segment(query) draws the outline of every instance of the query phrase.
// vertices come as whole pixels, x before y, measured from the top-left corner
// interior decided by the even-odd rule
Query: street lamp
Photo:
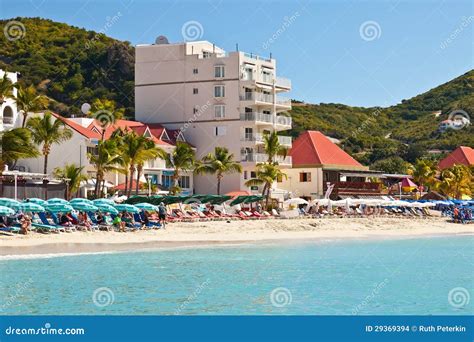
[[[151,175],[147,175],[146,179],[147,177],[148,187],[148,197],[152,196],[151,195],[151,181],[152,177]]]

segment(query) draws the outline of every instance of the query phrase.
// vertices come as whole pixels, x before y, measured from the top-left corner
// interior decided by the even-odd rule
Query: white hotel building
[[[267,161],[263,148],[263,133],[273,131],[283,131],[291,128],[291,118],[282,114],[291,108],[291,100],[280,97],[280,93],[287,92],[291,90],[291,82],[287,79],[276,77],[276,59],[269,59],[238,51],[228,53],[209,42],[203,41],[169,44],[162,37],[157,44],[136,46],[135,89],[136,120],[146,123],[159,123],[169,129],[181,130],[189,143],[197,148],[197,157],[201,158],[219,146],[227,147],[237,160],[241,162],[244,170],[242,174],[225,175],[221,192],[224,193],[237,190],[259,190],[246,188],[245,181],[253,177],[257,163]],[[195,176],[195,193],[216,193],[216,176]],[[291,168],[291,157],[278,159],[281,166]],[[285,147],[291,148],[291,137],[281,136],[280,141]]]
[[[18,115],[16,103],[14,98],[6,98],[0,101],[0,132],[6,130],[13,128],[17,119]],[[18,75],[16,72],[7,72],[7,78],[9,78],[14,85],[17,81]],[[5,71],[0,69],[0,78],[4,78]],[[16,97],[17,95],[17,90],[15,87],[13,90],[13,96]]]

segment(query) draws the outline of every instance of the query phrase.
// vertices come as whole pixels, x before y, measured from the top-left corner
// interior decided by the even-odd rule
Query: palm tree
[[[38,94],[34,86],[30,85],[29,87],[25,88],[19,85],[16,100],[17,107],[19,111],[21,111],[23,116],[22,127],[26,127],[25,126],[29,112],[38,112],[47,108],[49,100],[46,96]]]
[[[153,141],[146,137],[139,135],[132,130],[123,137],[123,154],[129,165],[129,179],[128,196],[131,195],[133,184],[133,178],[135,171],[137,171],[136,180],[136,194],[139,190],[139,181],[144,163],[149,160],[155,159],[164,153],[164,151],[156,147]]]
[[[266,163],[262,164],[257,164],[256,173],[256,177],[247,181],[245,185],[249,187],[252,186],[259,186],[263,185],[262,195],[265,199],[265,207],[268,208],[268,204],[270,196],[270,190],[274,182],[282,178],[287,178],[287,175],[279,168],[277,164],[273,163]]]
[[[93,101],[89,115],[98,121],[102,129],[101,134],[101,139],[104,140],[105,133],[108,127],[114,125],[118,119],[122,118],[124,113],[124,109],[116,109],[115,101],[106,99],[97,99]]]
[[[0,106],[4,101],[5,103],[5,98],[12,98],[13,96],[13,84],[9,78],[7,76],[7,72],[5,71],[3,76],[0,80]]]
[[[192,171],[194,167],[195,163],[195,156],[194,151],[189,144],[183,142],[177,141],[176,146],[173,151],[169,154],[167,153],[163,153],[162,158],[165,159],[167,165],[173,168],[174,172],[172,176],[172,180],[173,184],[170,189],[170,193],[173,194],[179,193],[180,189],[178,181],[180,176],[181,171]]]
[[[270,163],[274,162],[274,158],[278,155],[280,155],[286,157],[288,151],[287,150],[284,146],[280,144],[277,133],[274,130],[273,132],[264,134],[263,139],[264,137],[264,148],[265,152],[268,156],[268,158],[267,162]]]
[[[40,153],[37,148],[33,143],[31,137],[31,133],[28,129],[24,128],[17,128],[4,132],[1,137],[1,171],[4,165],[9,165],[10,168],[14,168],[18,160],[21,159],[33,158],[38,157]]]
[[[407,172],[412,175],[414,180],[417,184],[430,187],[435,186],[436,181],[437,167],[436,163],[434,161],[426,159],[417,159],[414,165],[413,164]]]
[[[472,185],[474,181],[474,177],[470,168],[464,165],[459,164],[446,169],[442,170],[440,176],[441,180],[439,185],[439,189],[446,195],[453,198],[461,199],[463,195],[472,195]]]
[[[216,174],[217,180],[217,194],[220,195],[220,187],[224,174],[235,173],[242,173],[242,167],[240,163],[234,161],[234,155],[229,153],[228,149],[224,147],[216,147],[214,154],[210,153],[204,157],[200,163],[199,162],[194,171],[198,174],[204,173],[211,174]]]
[[[45,113],[43,117],[38,116],[30,118],[27,122],[26,126],[31,132],[33,140],[36,144],[42,145],[42,153],[44,157],[44,162],[43,173],[47,175],[48,165],[48,157],[51,151],[52,145],[60,143],[69,140],[72,136],[72,131],[66,127],[63,121],[56,119],[54,119],[50,113]]]
[[[101,187],[102,182],[105,178],[106,173],[116,171],[120,172],[121,168],[120,167],[122,156],[120,155],[116,139],[111,139],[107,140],[102,140],[98,142],[97,149],[97,153],[88,153],[88,158],[91,164],[94,165],[96,172],[95,197],[99,197],[99,195],[103,193],[103,189]]]
[[[72,194],[77,194],[79,190],[81,182],[87,180],[87,176],[82,173],[84,167],[80,167],[73,163],[71,164],[67,164],[62,168],[58,167],[54,169],[53,173],[57,178],[64,179],[68,179],[68,188],[66,194],[66,199],[69,200]]]

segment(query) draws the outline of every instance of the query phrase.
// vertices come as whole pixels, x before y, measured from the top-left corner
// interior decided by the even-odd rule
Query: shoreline
[[[246,245],[285,243],[324,242],[355,240],[378,240],[452,236],[474,235],[474,225],[470,224],[465,225],[450,223],[444,218],[409,219],[392,217],[376,218],[336,218],[314,219],[233,221],[218,221],[169,224],[166,230],[149,230],[123,233],[102,231],[96,232],[79,232],[43,235],[35,233],[25,236],[0,236],[0,259],[7,259],[24,256],[51,256],[99,253],[128,252],[163,249],[220,247]]]

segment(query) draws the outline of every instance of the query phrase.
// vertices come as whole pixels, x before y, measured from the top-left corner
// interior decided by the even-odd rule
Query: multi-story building
[[[14,98],[8,98],[0,99],[0,131],[7,130],[13,128],[17,119],[18,119],[18,115],[16,103]],[[12,82],[14,84],[17,82],[18,74],[15,72],[7,72],[7,76]],[[0,78],[3,78],[6,72],[0,69]],[[17,94],[17,90],[15,87],[13,90],[13,95],[15,98]]]
[[[275,59],[262,57],[238,51],[228,53],[208,41],[199,41],[174,44],[137,45],[136,49],[135,88],[136,120],[146,123],[160,123],[167,128],[182,132],[190,143],[197,148],[197,158],[213,152],[216,146],[226,147],[243,166],[243,173],[226,175],[222,185],[222,193],[238,190],[260,190],[247,188],[244,183],[255,175],[256,164],[267,160],[263,147],[263,137],[265,132],[287,130],[291,128],[291,118],[283,113],[291,108],[291,100],[280,97],[281,93],[291,91],[291,82],[287,79],[277,77]],[[215,193],[216,188],[215,176],[195,176],[195,192],[200,193]],[[291,157],[278,159],[282,167],[291,167]],[[291,137],[281,136],[280,143],[290,149]]]

